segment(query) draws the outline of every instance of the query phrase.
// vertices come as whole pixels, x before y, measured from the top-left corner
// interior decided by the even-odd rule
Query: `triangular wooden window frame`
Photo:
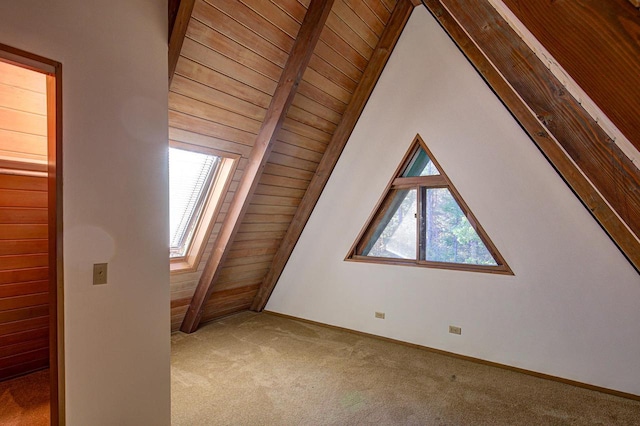
[[[445,269],[515,275],[469,208],[441,166],[428,148],[419,134],[417,134],[410,148],[399,165],[372,213],[351,248],[345,260],[370,263],[377,263]],[[372,237],[374,231],[383,217],[383,207],[393,189],[415,188],[419,190],[421,187],[434,188],[444,188],[448,189],[469,222],[495,261],[497,265],[481,265],[420,260],[417,252],[416,259],[404,259],[368,256],[362,254],[363,248]],[[420,148],[424,151],[440,173],[439,175],[411,177],[401,177]]]

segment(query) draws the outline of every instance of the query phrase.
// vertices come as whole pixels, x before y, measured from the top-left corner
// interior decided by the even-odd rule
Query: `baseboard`
[[[640,395],[633,394],[602,387],[546,374],[520,368],[494,362],[446,351],[411,343],[346,328],[330,325],[315,321],[284,314],[271,311],[264,310],[263,313],[319,326],[333,329],[398,344],[431,352],[463,360],[516,372],[539,378],[562,383],[603,393],[633,400],[640,401]]]

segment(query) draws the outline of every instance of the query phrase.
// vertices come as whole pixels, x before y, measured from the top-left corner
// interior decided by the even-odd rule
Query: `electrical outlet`
[[[454,334],[461,335],[461,331],[462,331],[461,327],[453,326],[450,325],[449,328],[449,333]]]
[[[381,319],[385,319],[385,313],[383,312],[375,312],[375,318]]]
[[[107,263],[102,263],[98,264],[93,264],[93,285],[107,284]]]

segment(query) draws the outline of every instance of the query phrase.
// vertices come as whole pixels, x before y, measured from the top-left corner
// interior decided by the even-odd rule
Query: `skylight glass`
[[[220,157],[208,154],[170,147],[169,154],[170,202],[170,258],[185,256],[187,252],[206,200],[214,176],[221,161]]]

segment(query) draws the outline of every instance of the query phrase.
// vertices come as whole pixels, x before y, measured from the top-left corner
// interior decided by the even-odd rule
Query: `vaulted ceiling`
[[[205,146],[242,156],[197,271],[172,275],[172,329],[193,332],[201,322],[246,309],[263,309],[386,62],[414,7],[423,5],[417,0],[170,0],[169,5],[169,140]],[[491,4],[497,1],[427,0],[424,4],[459,46],[590,211],[636,268],[640,268],[640,174],[627,147],[617,144],[564,86]],[[640,120],[634,112],[640,111],[640,13],[625,0],[616,0],[603,7],[598,0],[583,0],[576,9],[561,1],[538,9],[509,0],[505,3],[559,61],[564,69],[577,75],[576,81],[611,119],[633,152],[640,146]],[[611,76],[585,57],[593,50],[592,43],[581,44],[577,36],[568,49],[556,37],[566,29],[549,17],[550,29],[536,20],[550,12],[555,17],[564,12],[578,29],[589,15],[590,28],[600,28],[594,39],[613,44],[609,52],[601,52],[603,61],[613,61],[619,75]]]

